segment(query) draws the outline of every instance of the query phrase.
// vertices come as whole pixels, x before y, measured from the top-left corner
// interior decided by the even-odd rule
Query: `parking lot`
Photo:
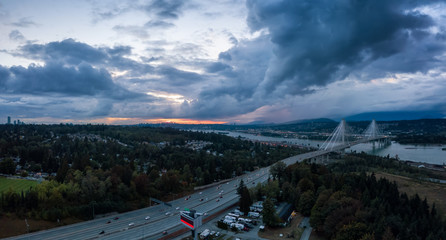
[[[229,212],[228,212],[218,217],[204,225],[200,228],[200,232],[204,230],[204,229],[208,229],[211,231],[220,232],[220,236],[224,236],[221,238],[214,238],[217,239],[237,239],[235,238],[244,239],[261,239],[258,235],[259,228],[262,222],[260,217],[254,220],[257,221],[257,225],[251,224],[253,228],[248,231],[242,231],[234,232],[230,230],[224,230],[222,229],[217,227],[217,222],[220,220],[225,218]],[[235,208],[230,210],[232,211],[231,212],[235,210]]]
[[[242,231],[234,232],[230,230],[224,230],[217,227],[217,222],[222,219],[224,219],[227,214],[234,211],[237,208],[233,208],[210,221],[202,225],[198,230],[198,235],[206,229],[209,229],[209,232],[215,232],[215,234],[209,237],[209,239],[227,240],[232,239],[237,239],[237,238],[242,240],[249,239],[255,240],[256,239],[263,239],[258,236],[259,227],[263,224],[260,217],[256,219],[258,225],[253,225],[253,228],[248,231]],[[186,235],[183,235],[176,239],[185,239]],[[215,236],[216,233],[219,233],[218,237]],[[190,237],[190,233],[189,234]]]

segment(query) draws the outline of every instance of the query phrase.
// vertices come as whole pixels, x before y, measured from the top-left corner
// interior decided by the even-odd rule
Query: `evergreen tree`
[[[245,187],[245,185],[243,179],[241,179],[238,187],[237,188],[237,194],[240,195],[241,195],[242,191]]]
[[[247,187],[245,185],[241,191],[239,203],[240,208],[240,212],[241,210],[246,216],[250,210],[250,208],[249,208],[252,204],[252,199],[250,195],[250,193]]]
[[[264,201],[263,206],[262,216],[263,218],[263,223],[269,226],[274,226],[276,225],[278,221],[278,217],[275,209],[274,204],[270,198],[268,198]]]

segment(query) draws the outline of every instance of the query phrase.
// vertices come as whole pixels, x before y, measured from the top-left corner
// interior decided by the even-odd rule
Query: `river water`
[[[408,160],[416,162],[422,162],[441,165],[446,164],[446,151],[442,150],[442,148],[446,148],[446,145],[434,144],[417,145],[409,144],[400,144],[396,142],[392,142],[390,145],[380,148],[376,143],[374,148],[372,143],[368,143],[360,144],[354,146],[350,149],[346,149],[347,152],[351,150],[359,152],[363,151],[370,154],[381,156],[389,156],[393,157],[397,156],[400,160]]]
[[[396,142],[391,142],[391,144],[380,148],[379,144],[367,143],[359,144],[345,150],[347,152],[355,151],[359,152],[363,151],[369,154],[383,156],[397,157],[401,160],[406,160],[441,165],[446,164],[446,151],[441,149],[446,147],[446,145],[436,144],[417,145],[409,144],[400,144]],[[288,144],[294,144],[304,146],[308,146],[317,148],[323,144],[323,141],[310,140],[304,139],[292,138],[270,137],[250,134],[237,132],[225,131],[207,130],[204,132],[222,132],[227,133],[226,135],[233,137],[239,137],[250,140],[281,143]]]

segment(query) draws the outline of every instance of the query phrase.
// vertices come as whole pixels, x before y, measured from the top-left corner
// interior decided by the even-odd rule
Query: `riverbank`
[[[421,168],[425,168],[431,170],[443,172],[446,172],[446,165],[435,164],[422,162],[407,161],[403,161],[405,162],[409,165],[415,167]]]

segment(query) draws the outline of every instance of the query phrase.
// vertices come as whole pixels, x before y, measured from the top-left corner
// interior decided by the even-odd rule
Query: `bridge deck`
[[[294,156],[281,160],[283,162],[288,166],[293,164],[297,162],[301,162],[307,159],[309,159],[327,154],[331,152],[335,152],[355,145],[367,142],[374,141],[387,138],[387,136],[382,136],[378,137],[364,139],[361,139],[350,143],[342,144],[336,146],[331,149],[325,149],[327,150],[322,149],[317,151],[301,154]]]

